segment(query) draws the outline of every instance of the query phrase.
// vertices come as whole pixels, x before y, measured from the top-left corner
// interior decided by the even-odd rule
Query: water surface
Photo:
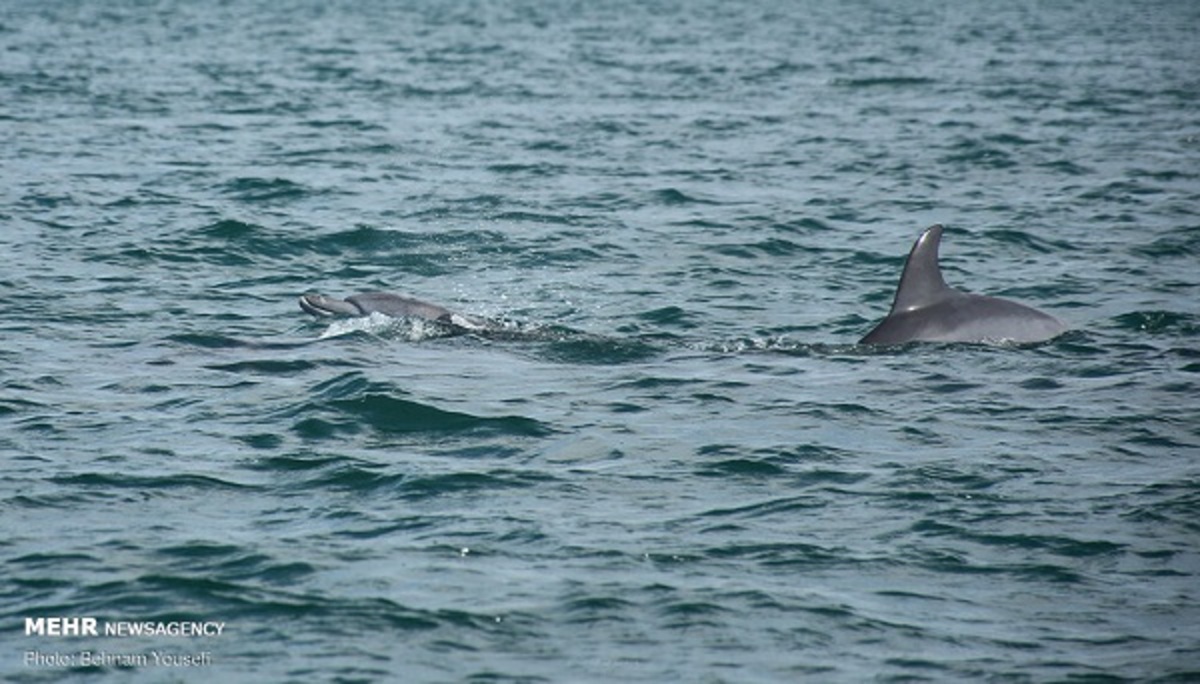
[[[1189,681],[1200,676],[1199,464],[1200,139],[1199,11],[1187,2],[1034,4],[697,2],[264,3],[15,2],[0,11],[0,283],[6,292],[0,321],[1,672],[14,681],[944,681]],[[1073,332],[1046,345],[1018,348],[959,345],[867,349],[854,344],[885,314],[910,242],[931,222],[948,225],[942,251],[947,280],[967,290],[1019,299],[1071,322]],[[441,336],[405,321],[314,322],[297,309],[296,296],[312,289],[340,296],[371,289],[397,290],[537,333],[504,339]],[[226,621],[225,636],[198,640],[25,637],[25,617],[86,614],[113,621]],[[142,653],[209,651],[204,668],[28,667],[25,651]]]

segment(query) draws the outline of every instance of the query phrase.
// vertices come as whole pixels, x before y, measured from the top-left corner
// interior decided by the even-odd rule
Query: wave
[[[552,434],[555,430],[535,419],[517,415],[487,416],[441,408],[431,403],[409,398],[406,393],[381,382],[367,380],[360,372],[354,371],[318,384],[309,391],[308,397],[288,412],[296,419],[292,429],[307,439],[328,439],[369,431],[382,435],[420,434],[428,437],[440,435],[471,436],[502,436],[512,438],[541,437]]]
[[[1188,337],[1193,337],[1200,333],[1200,316],[1186,312],[1158,310],[1146,310],[1142,311],[1133,311],[1117,315],[1111,320],[1117,329],[1154,335],[1170,334]]]

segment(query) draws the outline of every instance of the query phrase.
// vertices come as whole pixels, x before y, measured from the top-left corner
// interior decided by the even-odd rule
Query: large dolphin
[[[306,312],[318,317],[347,316],[366,316],[372,313],[378,313],[397,318],[422,319],[441,324],[456,332],[477,332],[491,327],[491,322],[478,318],[458,314],[438,305],[388,292],[365,292],[350,296],[343,300],[314,293],[302,295],[299,299],[300,308]]]
[[[1048,314],[1012,301],[986,296],[965,293],[948,286],[943,279],[938,260],[938,250],[943,230],[942,225],[933,225],[922,233],[913,246],[906,263],[888,316],[861,340],[860,344],[887,345],[917,341],[940,342],[1036,343],[1049,340],[1065,332],[1068,328],[1062,321]]]

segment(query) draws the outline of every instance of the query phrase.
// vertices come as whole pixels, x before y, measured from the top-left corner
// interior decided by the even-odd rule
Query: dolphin
[[[1067,331],[1067,325],[1053,316],[1027,306],[1008,300],[963,292],[946,285],[939,266],[938,253],[943,227],[939,224],[928,228],[918,237],[907,259],[890,312],[884,320],[860,340],[860,344],[891,345],[917,341],[936,342],[1001,343],[1035,343],[1047,341]]]
[[[421,319],[441,324],[458,333],[481,331],[491,326],[489,321],[456,313],[438,305],[388,292],[365,292],[350,296],[343,300],[314,293],[302,295],[298,300],[301,310],[318,317],[351,316],[368,316],[374,312],[396,318]]]

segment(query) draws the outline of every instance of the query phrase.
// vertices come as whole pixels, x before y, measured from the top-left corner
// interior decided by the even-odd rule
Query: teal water
[[[1200,678],[1200,269],[1200,9],[1188,2],[626,2],[16,2],[0,9],[0,547],[0,674],[12,681],[432,682],[1193,681]],[[946,223],[945,276],[962,289],[1020,299],[1070,322],[1073,332],[1048,344],[1018,349],[961,345],[867,349],[854,344],[885,314],[911,240],[930,223]],[[405,321],[312,322],[295,304],[306,290],[341,296],[373,289],[396,290],[513,325],[511,338],[445,337]],[[115,621],[224,621],[219,638],[26,636],[25,618],[63,615]],[[198,667],[79,663],[79,653],[139,654],[208,652]],[[76,656],[63,667],[25,662],[29,651]]]

